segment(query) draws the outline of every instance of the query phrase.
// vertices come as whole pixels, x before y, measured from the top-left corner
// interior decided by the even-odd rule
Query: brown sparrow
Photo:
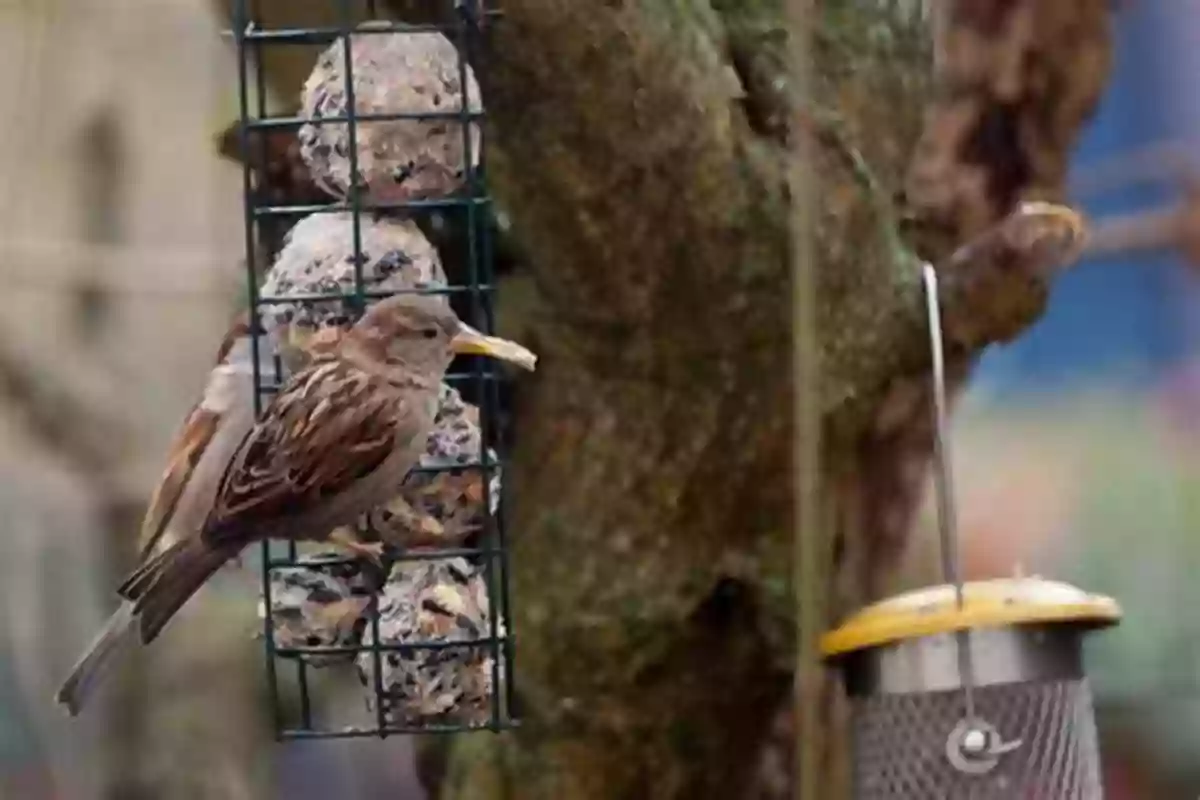
[[[180,536],[137,568],[117,592],[125,599],[98,638],[99,650],[109,651],[136,628],[144,645],[152,642],[175,613],[221,567],[247,545],[268,538],[320,541],[388,498],[423,453],[436,410],[440,383],[455,353],[476,353],[506,360],[533,370],[537,356],[515,343],[484,335],[462,323],[444,303],[427,296],[399,295],[376,303],[327,353],[321,354],[284,385],[240,444],[223,473],[197,536]],[[66,681],[56,698],[73,714],[77,713],[107,658],[89,659],[90,652]]]
[[[486,492],[484,486],[484,470],[465,464],[477,464],[483,457],[483,451],[478,408],[464,401],[456,389],[444,382],[439,388],[437,409],[425,448],[416,465],[424,470],[442,469],[438,471],[410,471],[397,488],[397,492],[391,499],[372,510],[362,522],[382,540],[403,548],[459,545],[471,534],[484,529],[486,517],[497,510],[501,491],[499,466],[495,464],[496,455],[490,448],[486,451],[492,462]],[[310,358],[335,346],[344,329],[334,324],[311,332],[295,327],[286,346]],[[382,562],[383,544],[367,541],[362,534],[349,527],[342,527],[331,533],[330,540],[344,550],[376,562]],[[485,510],[485,493],[489,501]]]

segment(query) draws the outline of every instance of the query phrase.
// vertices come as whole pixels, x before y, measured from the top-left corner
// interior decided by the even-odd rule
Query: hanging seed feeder
[[[859,611],[821,640],[823,657],[841,672],[852,706],[854,793],[855,800],[1036,800],[1098,800],[1104,796],[1091,690],[1084,669],[1082,647],[1087,632],[1118,623],[1121,610],[1112,598],[1090,594],[1071,585],[1031,576],[963,583],[958,576],[953,490],[946,447],[944,368],[935,270],[927,264],[924,272],[933,356],[935,435],[935,472],[945,584],[897,595]]]

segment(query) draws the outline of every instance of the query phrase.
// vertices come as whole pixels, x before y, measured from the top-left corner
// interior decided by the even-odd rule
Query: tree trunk
[[[793,513],[789,200],[786,181],[795,99],[788,81],[782,0],[579,2],[575,0],[507,0],[478,71],[489,116],[488,177],[527,255],[532,301],[518,335],[542,354],[539,371],[521,384],[510,508],[517,682],[525,724],[511,733],[455,739],[439,784],[442,798],[518,797],[564,799],[768,797],[788,792],[787,757],[778,786],[768,786],[758,766],[790,737],[794,601],[790,586]],[[1104,83],[1109,51],[1107,0],[942,0],[933,51],[921,3],[819,3],[816,104],[801,111],[818,144],[819,206],[817,216],[824,513],[835,541],[824,586],[803,587],[836,617],[876,595],[903,549],[929,457],[928,358],[918,257],[938,261],[1004,217],[1018,200],[1058,196],[1070,150]],[[962,253],[941,273],[951,375],[960,386],[982,347],[1015,336],[1039,315],[1060,243],[1053,230],[1001,227],[981,246]],[[820,782],[826,797],[844,796],[845,756],[833,683],[827,682],[823,705],[831,729]]]
[[[790,707],[791,428],[787,205],[782,188],[784,145],[766,78],[778,64],[779,10],[767,4],[727,3],[723,14],[700,4],[644,3],[602,8],[545,0],[507,2],[483,81],[492,124],[491,179],[527,249],[544,307],[529,323],[545,365],[522,396],[513,490],[514,596],[525,726],[498,741],[478,737],[458,742],[443,797],[601,798],[745,797],[773,709]],[[889,206],[912,151],[907,200],[910,238],[923,258],[938,259],[1006,214],[1017,200],[1058,194],[1069,148],[1102,87],[1107,55],[1106,3],[944,3],[938,90],[914,152],[919,111],[926,99],[919,23],[893,9],[889,41],[868,30],[872,12],[825,7],[819,42],[822,207],[818,215],[827,517],[836,530],[838,559],[829,565],[828,605],[835,616],[873,596],[902,550],[929,456],[927,361],[918,272],[889,239],[877,209]],[[1002,268],[964,263],[971,286],[946,313],[958,381],[981,346],[1016,334],[1038,316],[1045,296],[1033,254],[1009,249]],[[864,190],[846,167],[856,146],[878,174],[878,188]],[[839,754],[829,752],[825,796],[839,796]],[[502,759],[477,754],[498,747]]]

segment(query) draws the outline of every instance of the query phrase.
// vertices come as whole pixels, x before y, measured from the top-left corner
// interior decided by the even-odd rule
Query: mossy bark
[[[433,781],[443,798],[519,797],[564,800],[772,796],[757,774],[761,751],[787,739],[787,724],[771,732],[771,718],[791,708],[791,342],[789,202],[785,182],[794,101],[787,81],[781,0],[506,1],[478,70],[488,111],[488,176],[528,259],[520,327],[506,330],[540,351],[539,372],[522,381],[510,511],[517,681],[525,722],[516,732],[460,737]],[[896,234],[902,233],[921,257],[936,260],[1004,215],[1018,198],[1053,197],[1060,189],[1067,154],[1103,83],[1109,51],[1105,0],[941,2],[936,90],[929,85],[928,25],[902,2],[820,4],[817,105],[802,114],[818,137],[821,205],[817,213],[826,517],[838,540],[825,585],[811,589],[837,615],[874,595],[901,550],[929,455],[925,376],[928,360],[919,270]],[[1019,332],[1041,313],[1045,275],[1013,245],[946,276],[946,315],[955,380],[960,384],[981,347]],[[845,753],[832,746],[826,760],[828,797],[842,796]],[[830,686],[830,724],[839,716]]]
[[[527,332],[544,354],[545,369],[523,391],[513,497],[515,626],[521,646],[519,681],[528,725],[498,740],[461,742],[442,797],[490,796],[484,787],[521,798],[737,797],[751,786],[768,715],[789,696],[791,503],[787,204],[781,185],[786,137],[754,113],[773,101],[755,90],[753,64],[769,71],[779,9],[767,4],[727,4],[724,14],[700,3],[623,3],[600,8],[550,0],[509,0],[483,80],[493,126],[490,165],[496,191],[524,241],[543,303]],[[917,269],[889,241],[879,214],[902,184],[920,127],[918,113],[932,99],[909,183],[910,231],[922,257],[937,259],[1005,214],[1017,199],[1057,194],[1071,145],[1103,82],[1107,9],[1100,3],[1059,4],[1058,10],[1011,2],[949,5],[943,43],[956,44],[940,65],[943,95],[923,95],[921,52],[895,23],[890,44],[872,43],[868,21],[827,3],[819,49],[822,105],[841,119],[841,136],[823,149],[819,244],[828,517],[838,529],[840,561],[829,565],[832,614],[869,598],[898,555],[919,494],[910,484],[928,460],[927,358]],[[1022,279],[1019,259],[948,311],[960,381],[979,347],[1022,330],[1041,312],[1044,284]],[[848,147],[873,165],[882,198],[865,191],[846,167]],[[943,169],[934,186],[979,175],[982,180],[944,198],[920,191],[931,166]],[[829,797],[844,758],[829,753]],[[963,125],[959,139],[947,134],[948,119]],[[1011,135],[988,138],[995,125]]]

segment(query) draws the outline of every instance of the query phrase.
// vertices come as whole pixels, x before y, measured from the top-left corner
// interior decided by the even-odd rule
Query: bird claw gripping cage
[[[1067,584],[1031,577],[963,583],[958,577],[953,489],[947,453],[943,362],[936,273],[926,264],[924,273],[932,351],[935,430],[935,479],[945,584],[895,596],[861,610],[823,638],[821,651],[840,671],[852,705],[853,779],[855,800],[924,800],[928,798],[1098,800],[1103,797],[1099,750],[1090,689],[1083,666],[1082,645],[1085,632],[1117,623],[1121,612],[1112,598],[1089,594]]]
[[[417,25],[378,19],[374,3],[328,0],[338,15],[338,26],[272,27],[264,23],[254,0],[232,0],[232,35],[239,56],[240,146],[243,157],[247,272],[255,351],[256,411],[292,366],[287,358],[326,324],[343,325],[359,315],[369,300],[406,291],[444,295],[462,319],[488,334],[493,330],[490,200],[483,186],[482,102],[475,74],[481,69],[480,38],[493,15],[476,0],[444,0],[443,23]],[[380,560],[336,552],[299,553],[295,544],[263,546],[260,613],[276,732],[283,739],[346,737],[504,728],[514,723],[504,532],[499,511],[500,375],[482,359],[472,358],[466,371],[456,362],[447,377],[426,455],[398,488],[396,500],[366,516],[349,538],[365,542],[388,525],[416,544],[387,550]],[[329,202],[281,202],[251,169],[256,146],[267,163],[267,134],[296,131],[289,146]],[[312,71],[300,94],[298,113],[270,113],[263,53],[273,47],[309,48],[314,54]],[[352,663],[364,701],[358,718],[329,721],[318,710],[314,670]],[[423,232],[448,221],[462,235],[448,264]]]

